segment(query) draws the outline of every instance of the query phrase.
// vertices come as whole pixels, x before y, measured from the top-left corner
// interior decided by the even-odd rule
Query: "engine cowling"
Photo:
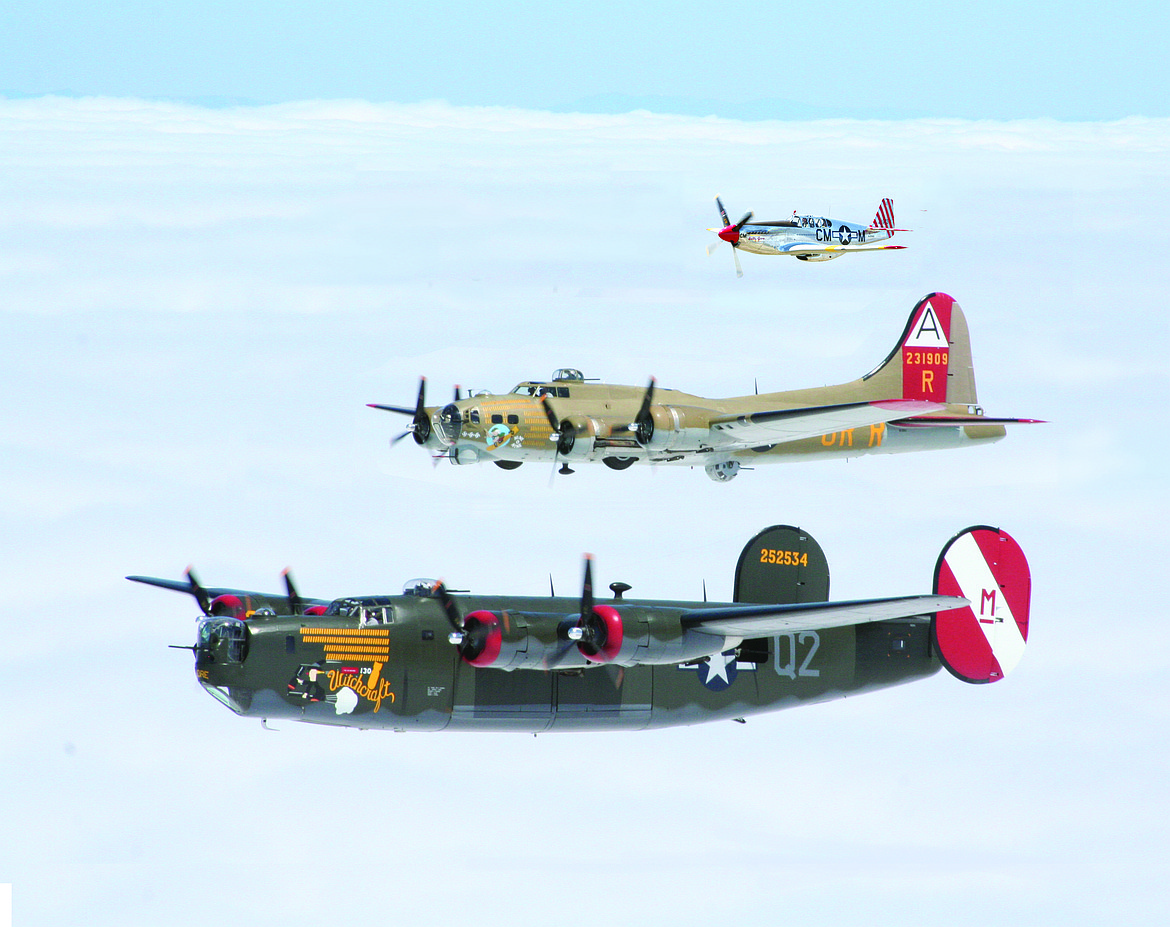
[[[622,610],[610,605],[596,605],[588,617],[578,618],[575,627],[579,653],[591,664],[611,664],[625,666],[672,664],[700,658],[737,646],[741,640],[696,631],[682,626],[678,613],[642,608]]]
[[[686,406],[664,405],[652,405],[647,412],[632,423],[634,436],[642,447],[651,450],[698,446],[709,433],[711,414],[710,410]]]
[[[573,415],[560,420],[558,424],[557,451],[559,457],[566,458],[582,457],[588,454],[593,445],[593,439],[602,433],[601,425],[597,420],[587,416]]]
[[[230,593],[226,593],[215,597],[210,601],[208,610],[212,616],[225,616],[235,618],[243,618],[247,616],[247,606],[239,596]]]
[[[631,656],[638,649],[636,640],[627,641],[622,616],[613,606],[599,605],[593,607],[589,615],[579,618],[575,627],[576,632],[573,636],[577,641],[577,647],[582,656],[591,663],[602,664],[616,662],[621,662],[619,658]]]
[[[492,668],[507,671],[522,669],[544,670],[583,667],[589,664],[569,640],[567,632],[572,623],[562,615],[536,615],[506,611],[498,613],[477,609],[462,620],[463,638],[459,645],[460,658],[469,665],[479,668]]]
[[[509,671],[524,669],[549,670],[578,668],[608,664],[626,667],[676,663],[702,658],[738,645],[739,640],[682,628],[678,612],[642,607],[620,608],[603,604],[594,606],[587,617],[478,610],[464,616],[459,650],[462,661],[471,666]]]
[[[463,623],[465,638],[460,648],[460,653],[462,660],[472,666],[483,667],[493,666],[500,658],[503,644],[503,638],[500,616],[488,611],[475,611],[466,616]]]

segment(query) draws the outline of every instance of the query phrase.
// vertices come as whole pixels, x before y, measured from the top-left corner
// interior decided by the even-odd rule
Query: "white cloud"
[[[4,679],[27,698],[2,721],[12,833],[42,835],[2,855],[21,906],[46,922],[76,923],[82,910],[59,897],[58,848],[67,843],[86,918],[210,917],[223,898],[192,894],[192,880],[242,832],[264,835],[273,853],[231,876],[239,905],[259,923],[285,922],[293,909],[327,912],[340,892],[355,919],[395,910],[412,922],[446,921],[475,895],[450,881],[450,861],[482,855],[527,861],[533,902],[565,903],[563,838],[577,867],[613,876],[608,904],[655,924],[738,912],[726,886],[789,884],[796,912],[845,920],[926,879],[930,899],[962,920],[972,884],[996,884],[1006,912],[1026,913],[1033,897],[1067,923],[1095,923],[1100,910],[1081,883],[1096,853],[1118,861],[1123,892],[1159,906],[1150,862],[1165,853],[1146,825],[1167,810],[1144,768],[1162,761],[1159,741],[1112,730],[1131,665],[1152,699],[1165,699],[1166,663],[1149,597],[1164,569],[1165,439],[1155,405],[1164,391],[1167,323],[1160,309],[1170,121],[749,123],[652,115],[596,116],[329,101],[213,111],[130,99],[0,101],[0,312],[6,335],[0,526],[13,543],[2,563]],[[276,589],[288,564],[308,596],[395,590],[410,576],[439,574],[482,592],[576,590],[582,551],[593,551],[602,584],[621,578],[651,597],[727,597],[741,543],[770,522],[802,524],[826,547],[836,596],[925,592],[938,549],[957,529],[978,521],[1003,524],[1029,551],[1036,585],[1033,644],[1013,677],[993,687],[965,687],[943,676],[892,692],[738,724],[612,738],[404,737],[288,726],[277,737],[232,716],[196,688],[186,654],[162,648],[191,634],[192,602],[121,582],[124,573],[175,575],[193,561],[207,583]],[[410,441],[387,447],[404,422],[363,403],[411,403],[421,373],[436,396],[456,383],[500,389],[567,364],[599,377],[724,395],[853,379],[884,357],[917,297],[942,288],[961,301],[970,324],[981,396],[988,412],[1050,419],[985,450],[758,469],[722,486],[689,469],[581,470],[548,488],[550,468],[433,467]],[[731,209],[786,216],[795,208],[867,220],[882,195],[893,195],[909,250],[809,266],[747,255],[738,281],[725,253],[704,257],[717,191]],[[354,874],[336,866],[305,880],[301,863],[353,822],[368,847],[385,851],[377,893],[356,889]],[[614,782],[614,810],[601,822],[579,799],[601,774]],[[1021,784],[993,801],[982,789],[991,772]],[[658,898],[668,876],[693,886],[688,898]],[[1055,775],[1066,815],[1053,817],[1044,783]],[[833,889],[818,903],[793,897],[807,883]],[[1098,739],[1092,755],[1075,755],[1086,724]],[[486,924],[516,919],[501,908],[481,912]]]

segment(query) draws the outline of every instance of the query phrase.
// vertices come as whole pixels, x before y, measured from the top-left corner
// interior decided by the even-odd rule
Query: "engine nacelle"
[[[634,606],[620,608],[603,604],[594,606],[590,618],[583,622],[580,615],[557,615],[508,612],[474,611],[463,618],[463,641],[459,644],[461,659],[470,666],[508,671],[530,669],[546,671],[608,664],[623,666],[668,664],[695,660],[736,647],[741,640],[683,628],[680,619],[681,611]]]
[[[557,442],[557,452],[560,458],[578,458],[588,456],[593,446],[593,439],[602,433],[602,426],[595,418],[585,416],[573,415],[560,420],[560,430]]]
[[[596,605],[590,615],[580,617],[569,636],[577,642],[577,649],[588,662],[597,664],[616,663],[620,665],[634,665],[629,661],[636,656],[641,642],[636,636],[626,637],[624,620],[615,607],[607,605]]]
[[[640,422],[633,423],[635,436],[642,447],[652,450],[672,448],[697,447],[702,438],[709,433],[711,414],[710,410],[693,407],[669,405],[651,405],[648,417]]]
[[[546,670],[587,666],[587,662],[566,635],[572,622],[563,615],[535,615],[512,612],[495,612],[480,610],[468,614],[463,620],[463,640],[459,646],[462,660],[473,667],[506,670],[529,669]]]
[[[684,628],[680,619],[681,612],[665,612],[661,610],[635,607],[621,610],[611,605],[596,605],[588,619],[579,619],[569,635],[579,640],[578,650],[589,663],[625,666],[672,664],[698,659],[738,646],[742,639]]]

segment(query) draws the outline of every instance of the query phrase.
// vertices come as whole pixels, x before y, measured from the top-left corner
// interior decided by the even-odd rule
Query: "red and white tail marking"
[[[873,229],[894,231],[895,225],[892,198],[883,198],[878,208],[875,218],[871,224],[870,228]]]
[[[933,633],[943,665],[956,677],[973,684],[998,681],[1018,664],[1025,648],[1028,631],[1031,580],[1029,567],[1020,547],[1006,532],[983,526],[967,529],[951,540],[940,556],[936,569],[935,590],[937,594],[964,596],[971,602],[970,606],[937,613],[933,623]]]
[[[902,345],[903,398],[941,402],[946,402],[950,348],[949,337],[953,299],[946,294],[935,293],[920,302],[908,326]]]

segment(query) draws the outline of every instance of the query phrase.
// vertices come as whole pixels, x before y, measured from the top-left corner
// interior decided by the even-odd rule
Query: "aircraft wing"
[[[195,595],[193,588],[187,580],[175,580],[135,575],[124,577],[131,581],[191,595]],[[225,587],[201,587],[201,591],[207,596],[208,600],[227,594],[243,597],[256,597],[267,600],[278,601],[288,598],[287,594],[271,594]],[[304,606],[329,605],[331,600],[326,600],[300,596],[300,601]]]
[[[681,615],[682,624],[698,631],[735,637],[750,638],[795,631],[820,629],[932,614],[936,612],[965,607],[971,603],[966,598],[954,596],[920,595],[912,596],[832,602],[765,605],[753,605],[692,610]]]
[[[795,409],[765,411],[714,419],[709,427],[712,435],[725,443],[749,447],[794,441],[871,425],[898,420],[944,409],[944,404],[920,400],[899,400],[866,401]]]
[[[797,242],[776,249],[781,253],[797,255],[804,254],[843,253],[861,251],[892,250],[904,250],[907,246],[900,245],[878,244],[869,245],[863,244],[851,245],[814,244]]]

